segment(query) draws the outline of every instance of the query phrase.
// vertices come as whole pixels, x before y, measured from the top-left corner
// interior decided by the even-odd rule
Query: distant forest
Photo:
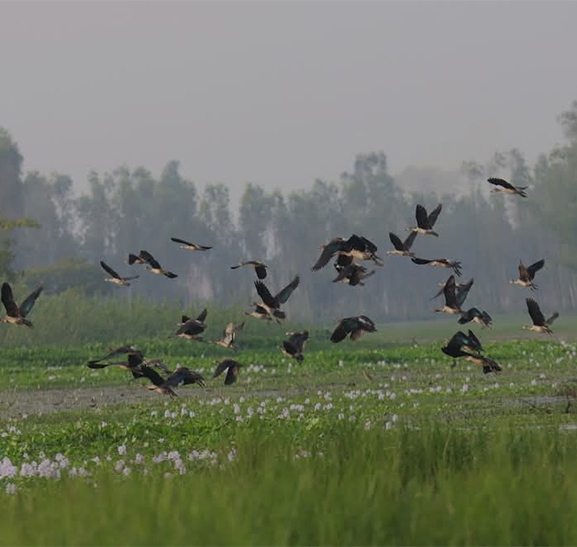
[[[290,315],[298,320],[327,322],[339,317],[364,313],[379,322],[431,318],[437,283],[448,279],[449,270],[415,265],[406,257],[385,255],[390,250],[389,231],[406,238],[406,228],[415,224],[415,207],[418,202],[431,211],[439,202],[444,205],[435,227],[440,237],[418,235],[412,249],[419,257],[459,259],[463,266],[462,282],[475,278],[467,303],[494,313],[525,310],[524,299],[530,291],[508,284],[517,276],[520,259],[527,265],[544,257],[545,267],[538,275],[538,298],[545,309],[574,310],[577,296],[577,100],[559,118],[565,144],[541,155],[535,165],[529,166],[519,150],[499,151],[484,165],[464,161],[462,171],[462,192],[436,194],[432,185],[423,184],[418,192],[405,191],[389,173],[385,152],[359,153],[350,172],[345,172],[335,181],[314,180],[309,190],[286,192],[268,190],[247,182],[237,211],[231,210],[228,188],[222,184],[207,184],[200,193],[195,183],[180,176],[178,161],[168,161],[158,180],[145,168],[120,167],[108,174],[89,173],[89,192],[76,197],[71,178],[63,174],[22,173],[23,154],[7,130],[0,128],[0,271],[2,279],[24,284],[31,288],[42,281],[48,294],[75,291],[96,298],[114,297],[130,299],[138,295],[152,302],[180,302],[183,307],[208,304],[248,309],[257,296],[253,285],[254,271],[246,268],[231,270],[230,266],[251,258],[269,264],[268,286],[275,293],[298,273],[302,282],[285,307]],[[374,241],[385,264],[362,287],[330,282],[337,275],[331,263],[317,273],[311,271],[324,243],[337,236],[347,238],[354,233]],[[174,280],[148,274],[141,266],[125,264],[129,252],[137,254],[142,248],[150,251],[162,265],[180,275]],[[489,176],[501,176],[515,185],[528,186],[528,198],[490,193]],[[99,260],[103,260],[123,275],[141,275],[128,290],[105,283]],[[208,252],[184,251],[169,239],[175,237],[214,247]]]

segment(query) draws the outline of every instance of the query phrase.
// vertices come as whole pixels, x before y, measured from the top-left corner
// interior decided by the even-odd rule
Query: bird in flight
[[[0,298],[6,311],[6,316],[3,317],[1,321],[5,323],[9,323],[17,325],[24,325],[28,327],[33,327],[32,322],[26,318],[32,309],[38,297],[43,290],[42,284],[26,297],[19,307],[15,302],[11,286],[5,282],[2,285]]]

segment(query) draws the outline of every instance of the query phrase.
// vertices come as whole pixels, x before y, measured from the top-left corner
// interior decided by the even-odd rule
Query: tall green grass
[[[127,477],[103,471],[85,479],[64,479],[10,495],[0,494],[0,545],[427,545],[549,545],[577,544],[577,436],[562,431],[555,422],[539,428],[521,428],[505,421],[490,430],[479,426],[468,428],[430,422],[406,424],[390,430],[367,430],[345,423],[307,447],[312,438],[299,438],[266,428],[241,429],[235,439],[236,459],[180,476],[152,470],[147,476],[135,471]],[[302,448],[311,452],[310,457],[294,458]]]

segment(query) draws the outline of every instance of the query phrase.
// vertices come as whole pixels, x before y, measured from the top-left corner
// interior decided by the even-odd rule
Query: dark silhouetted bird
[[[264,263],[253,260],[249,260],[251,261],[242,262],[236,265],[230,267],[230,269],[237,269],[244,266],[248,266],[253,267],[258,278],[259,279],[265,279],[267,276],[267,267]]]
[[[177,238],[171,237],[171,241],[182,244],[180,246],[181,250],[182,249],[197,251],[205,251],[213,248],[211,246],[206,246],[193,243]]]
[[[163,275],[171,279],[178,277],[178,275],[165,269],[161,267],[160,263],[148,252],[141,249],[139,257],[147,263],[146,269],[152,273],[158,275]]]
[[[537,302],[531,298],[527,298],[526,301],[527,309],[533,323],[532,325],[522,325],[523,329],[541,333],[545,333],[552,334],[552,331],[549,326],[559,317],[559,313],[555,312],[546,320]]]
[[[498,192],[515,195],[519,195],[522,197],[528,197],[525,191],[528,187],[527,186],[521,187],[517,187],[503,179],[493,177],[486,180],[490,183],[496,187],[491,190],[493,192]]]
[[[533,282],[536,272],[543,268],[545,262],[543,258],[527,267],[525,267],[521,260],[518,267],[519,271],[519,277],[520,278],[508,281],[512,284],[515,284],[534,290],[538,288],[536,284]]]
[[[432,235],[438,237],[438,233],[433,230],[433,228],[442,209],[442,204],[440,204],[428,215],[424,206],[417,204],[415,214],[417,222],[417,226],[409,227],[408,230],[424,235]]]
[[[368,317],[364,315],[349,317],[341,319],[338,325],[333,332],[330,338],[331,342],[337,343],[343,340],[348,336],[354,341],[360,339],[365,332],[376,332],[376,327],[373,321]]]
[[[130,286],[129,281],[140,277],[138,275],[129,277],[122,277],[114,270],[103,261],[99,261],[101,266],[108,274],[112,276],[111,278],[105,278],[105,281],[121,286]]]
[[[403,241],[395,234],[389,231],[389,238],[395,249],[395,250],[386,251],[386,254],[393,255],[407,256],[411,257],[416,256],[410,249],[418,233],[417,231],[411,231],[407,238]]]
[[[230,385],[236,382],[240,368],[244,365],[234,360],[230,359],[223,359],[217,366],[213,374],[212,379],[220,376],[226,369],[227,371],[224,384],[226,385]]]
[[[26,318],[32,309],[36,301],[43,289],[42,285],[37,288],[29,294],[19,306],[15,303],[11,286],[8,283],[4,282],[1,288],[1,300],[7,314],[0,321],[17,325],[24,325],[28,327],[33,327],[32,322]]]
[[[457,276],[461,276],[461,262],[455,261],[451,261],[445,258],[435,259],[425,259],[413,257],[411,260],[414,263],[420,265],[429,265],[439,267],[452,269]]]
[[[300,362],[304,360],[303,352],[307,341],[309,337],[309,332],[307,330],[300,332],[287,332],[286,334],[290,338],[284,341],[281,347],[281,351],[286,355]]]

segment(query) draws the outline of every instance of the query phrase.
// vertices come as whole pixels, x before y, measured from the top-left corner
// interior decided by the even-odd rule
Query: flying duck
[[[112,276],[111,278],[105,278],[105,281],[113,283],[120,286],[131,286],[129,281],[135,279],[139,277],[138,275],[129,277],[122,277],[114,270],[104,262],[100,261],[101,266],[108,274]]]
[[[445,305],[441,308],[436,308],[432,311],[452,314],[462,314],[462,311],[457,301],[456,294],[456,287],[454,275],[451,275],[447,280],[443,288],[443,290],[445,301]]]
[[[244,365],[234,360],[230,359],[223,359],[217,366],[213,374],[212,378],[215,378],[222,374],[226,369],[227,371],[224,384],[226,385],[230,385],[236,382],[240,368]]]
[[[338,325],[333,332],[330,338],[331,342],[337,343],[343,340],[348,336],[354,341],[360,339],[365,332],[376,332],[376,327],[373,321],[365,315],[358,316],[344,318],[340,320]]]
[[[265,320],[272,321],[273,318],[264,307],[260,304],[253,302],[255,309],[251,313],[244,311],[245,315],[251,316],[256,318]],[[275,317],[282,319],[283,319],[287,316],[279,310],[276,310]]]
[[[424,206],[417,204],[416,209],[416,214],[417,226],[408,228],[409,231],[415,232],[424,235],[432,235],[438,237],[438,233],[433,230],[435,224],[438,216],[442,209],[442,204],[440,204],[428,215]]]
[[[197,251],[205,251],[213,248],[211,246],[206,246],[193,243],[178,238],[170,237],[171,241],[182,244],[180,246],[181,250],[182,249]]]
[[[222,334],[222,337],[218,340],[209,340],[209,343],[215,344],[225,348],[232,349],[236,351],[238,348],[234,343],[237,332],[243,329],[245,322],[236,325],[232,322],[227,324]]]
[[[410,259],[414,263],[420,265],[428,265],[446,268],[451,268],[457,276],[462,276],[461,267],[461,262],[455,261],[451,261],[445,258],[435,259],[425,259],[414,257]]]
[[[473,277],[466,283],[455,283],[455,292],[457,304],[462,307],[474,282]],[[432,300],[444,293],[444,289],[446,282],[441,282],[437,285],[441,288],[439,290],[431,299]]]
[[[349,256],[354,260],[372,260],[376,265],[383,266],[382,260],[375,254],[377,250],[377,246],[365,237],[354,234],[346,240],[340,237],[334,238],[327,244],[321,245],[322,251],[320,257],[311,269],[317,271],[324,267],[333,257],[336,254]]]
[[[527,298],[526,301],[528,311],[533,323],[532,325],[522,325],[523,329],[541,333],[545,333],[552,334],[552,331],[549,326],[559,317],[559,313],[555,312],[546,320],[537,302],[531,298]]]
[[[144,250],[141,250],[139,255],[141,259],[145,261],[148,265],[145,267],[152,273],[158,275],[163,275],[171,279],[178,277],[178,275],[174,273],[162,268],[159,262],[148,252]]]
[[[545,262],[543,258],[527,267],[525,267],[521,260],[518,267],[519,271],[519,277],[520,278],[508,281],[512,284],[516,284],[524,287],[529,287],[532,291],[539,287],[533,282],[536,272],[543,268]]]
[[[148,367],[143,368],[143,374],[153,383],[147,388],[162,394],[173,396],[177,395],[173,389],[181,385],[197,384],[202,387],[205,385],[204,378],[200,373],[179,365],[176,370],[165,379],[155,371]]]
[[[26,318],[32,309],[38,297],[43,290],[42,284],[26,297],[20,306],[15,303],[11,287],[7,282],[3,282],[1,289],[1,300],[7,314],[0,321],[17,325],[24,325],[28,327],[33,327],[32,322]]]
[[[267,278],[267,267],[264,263],[253,260],[249,260],[251,261],[246,261],[230,267],[230,269],[236,269],[245,266],[249,266],[253,267],[257,276],[261,280]]]
[[[309,332],[307,330],[300,332],[287,332],[286,334],[290,338],[284,341],[281,347],[281,351],[286,355],[300,362],[304,360],[303,352],[307,341],[309,337]]]
[[[459,324],[465,324],[471,321],[480,325],[484,328],[491,326],[492,322],[492,318],[486,311],[482,311],[475,307],[473,307],[468,310],[462,313],[462,314],[458,321]]]
[[[493,177],[486,180],[490,183],[496,187],[491,190],[491,192],[499,192],[514,195],[519,195],[522,197],[528,197],[525,191],[528,187],[527,186],[521,187],[517,187],[503,179]]]
[[[290,283],[286,286],[273,297],[264,282],[260,280],[255,281],[254,284],[258,293],[262,300],[260,306],[264,308],[270,315],[274,315],[277,319],[283,319],[285,318],[274,312],[280,312],[280,306],[285,303],[299,284],[300,280],[299,276],[297,274]],[[281,315],[285,315],[283,311]]]
[[[357,285],[364,286],[362,280],[371,276],[377,271],[373,270],[367,273],[367,268],[359,264],[351,263],[345,266],[340,266],[335,262],[334,266],[338,273],[337,277],[333,281],[334,283],[339,282],[345,283],[355,287]]]
[[[190,318],[184,314],[182,317],[182,322],[176,333],[171,337],[180,337],[189,340],[204,341],[200,335],[208,327],[204,322],[207,316],[207,309],[205,308],[198,316],[197,318]]]
[[[387,251],[386,254],[393,255],[407,256],[411,257],[415,256],[413,252],[409,251],[418,233],[417,231],[412,231],[403,242],[395,233],[389,232],[389,238],[395,249]]]

